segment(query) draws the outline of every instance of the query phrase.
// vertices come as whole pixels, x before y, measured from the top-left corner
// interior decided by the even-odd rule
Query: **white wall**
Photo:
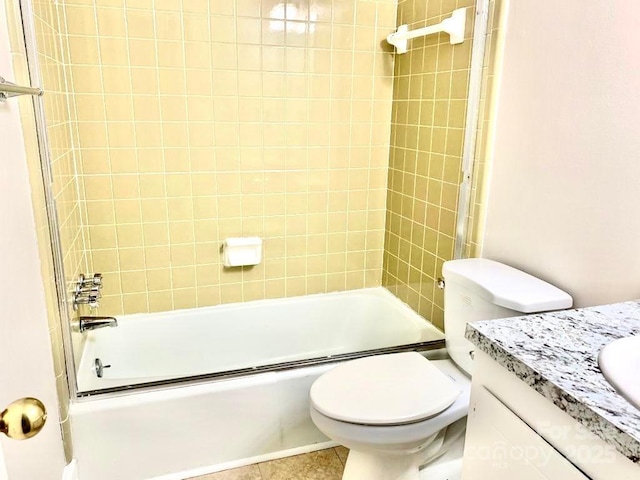
[[[51,353],[44,292],[42,282],[27,166],[17,102],[14,98],[0,105],[0,346],[0,411],[16,399],[28,396],[36,397],[44,403],[48,411],[47,423],[38,435],[26,441],[11,440],[0,434],[0,442],[9,478],[13,480],[57,480],[61,478],[64,462],[53,363]],[[9,79],[13,79],[11,50],[7,33],[5,3],[0,0],[0,74]]]
[[[494,155],[490,179],[483,256],[514,265],[558,285],[573,295],[578,307],[640,298],[640,28],[640,3],[621,0],[517,0],[508,2],[504,54],[495,122]]]

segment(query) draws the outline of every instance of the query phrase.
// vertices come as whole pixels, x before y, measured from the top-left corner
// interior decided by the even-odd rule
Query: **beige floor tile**
[[[244,467],[238,468],[192,478],[186,480],[263,480],[259,469],[257,465],[251,465]]]
[[[341,480],[344,467],[337,454],[334,449],[328,449],[307,454],[290,457],[263,463],[258,465],[262,474],[263,480]]]
[[[339,447],[335,447],[335,450],[342,463],[345,464],[350,450],[343,446],[337,446]]]

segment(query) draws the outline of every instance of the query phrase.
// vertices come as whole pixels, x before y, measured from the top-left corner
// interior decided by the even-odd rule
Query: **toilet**
[[[572,299],[567,293],[537,278],[509,266],[487,259],[463,259],[444,262],[443,275],[445,281],[444,312],[446,347],[450,360],[429,360],[419,353],[411,352],[373,356],[346,362],[327,372],[315,381],[310,390],[311,417],[316,426],[328,437],[350,449],[342,480],[418,480],[420,468],[446,453],[450,446],[461,439],[464,434],[469,403],[474,346],[464,338],[466,322],[510,317],[572,307]]]

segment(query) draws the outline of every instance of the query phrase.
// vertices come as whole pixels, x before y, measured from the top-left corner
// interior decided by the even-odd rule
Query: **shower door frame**
[[[32,97],[41,171],[42,175],[44,196],[50,237],[56,294],[61,327],[66,378],[69,396],[73,400],[77,399],[77,379],[73,348],[69,302],[69,298],[63,260],[63,254],[57,210],[53,187],[53,176],[51,162],[51,153],[46,121],[44,99],[42,95]],[[17,0],[19,8],[28,69],[31,85],[43,86],[42,77],[38,55],[32,0]]]
[[[72,337],[71,312],[63,259],[62,246],[56,204],[53,191],[50,148],[43,97],[33,97],[33,105],[43,181],[44,195],[48,220],[58,307],[60,316],[67,384],[71,401],[82,401],[88,399],[78,394],[77,374]],[[462,172],[458,205],[454,252],[454,258],[462,258],[468,233],[468,220],[472,189],[472,177],[476,148],[485,52],[486,47],[490,0],[476,0],[476,6],[470,73],[463,151]],[[32,4],[32,0],[16,0],[19,5],[29,74],[32,85],[42,86],[42,76],[39,62]],[[102,398],[120,394],[124,392],[107,392],[98,394]],[[131,387],[123,393],[132,393],[149,389]],[[164,383],[151,389],[165,388]],[[175,387],[176,382],[170,382],[169,386]],[[183,380],[189,382],[188,378]]]
[[[472,197],[473,172],[476,161],[476,149],[478,141],[478,130],[480,118],[480,111],[485,55],[487,44],[487,36],[489,24],[489,9],[491,0],[476,0],[476,7],[472,50],[471,55],[469,86],[468,91],[462,163],[462,180],[460,187],[457,209],[457,216],[454,245],[454,259],[460,259],[464,257],[466,244],[468,239],[469,219]]]

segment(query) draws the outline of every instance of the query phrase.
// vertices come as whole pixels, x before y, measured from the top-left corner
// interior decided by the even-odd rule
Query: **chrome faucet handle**
[[[79,288],[83,289],[88,287],[101,289],[103,285],[103,278],[101,273],[95,273],[92,278],[87,278],[82,274],[79,275],[77,283]]]
[[[102,298],[102,292],[98,289],[94,287],[90,288],[79,291],[77,294],[78,299],[91,297],[95,297],[98,299]]]
[[[103,296],[102,295],[101,290],[102,286],[90,285],[88,286],[82,287],[77,290],[77,294],[80,295],[93,294],[99,297]]]
[[[99,300],[101,296],[100,294],[90,294],[86,296],[77,296],[74,300],[74,309],[77,309],[77,305],[88,305],[92,309],[99,307]]]
[[[92,276],[94,277],[87,279],[82,273],[78,276],[73,293],[73,309],[77,310],[80,305],[86,304],[92,309],[99,307],[99,300],[102,296],[101,291],[103,284],[102,274],[97,273]]]
[[[92,283],[94,287],[96,287],[100,289],[103,287],[103,278],[101,273],[95,273],[92,279]]]

